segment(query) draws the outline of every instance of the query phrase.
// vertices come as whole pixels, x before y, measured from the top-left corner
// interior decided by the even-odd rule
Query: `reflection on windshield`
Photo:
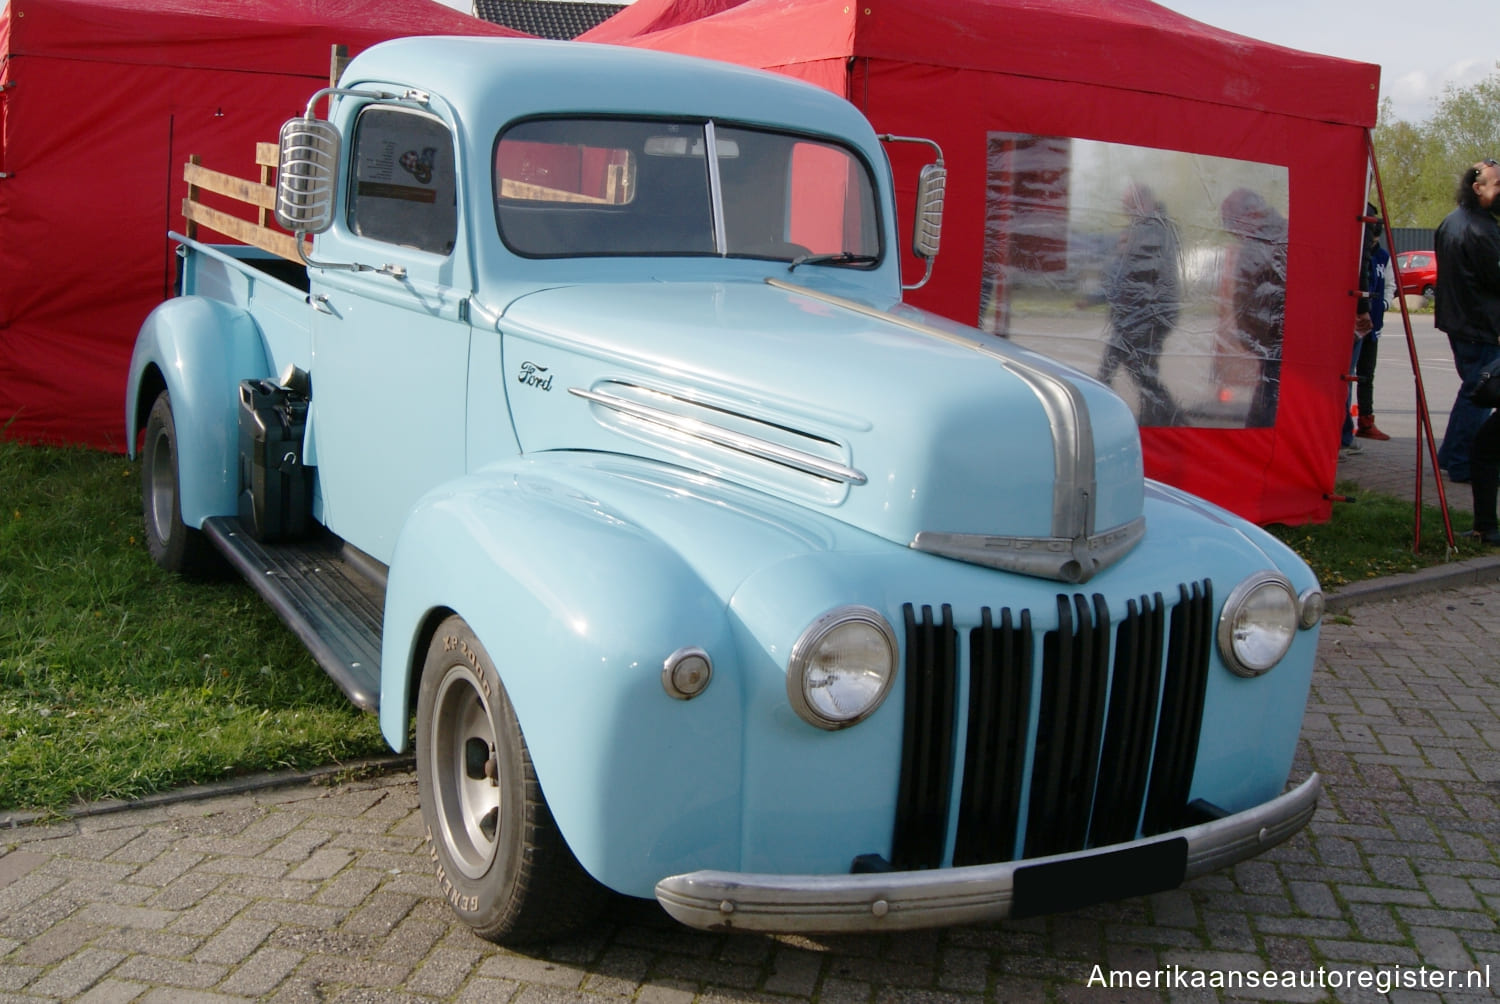
[[[502,238],[513,251],[529,257],[624,255],[714,255],[791,261],[816,255],[849,264],[878,260],[881,250],[873,183],[866,165],[847,148],[805,137],[713,123],[571,119],[552,119],[521,122],[501,135],[494,160],[497,221]]]
[[[988,139],[987,188],[980,326],[1067,363],[1108,383],[1130,404],[1142,426],[1264,427],[1274,423],[1279,391],[1286,276],[1287,170],[1280,166],[1061,137],[991,133]]]

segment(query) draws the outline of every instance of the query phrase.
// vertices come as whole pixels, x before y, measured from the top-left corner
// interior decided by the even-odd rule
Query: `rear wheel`
[[[145,427],[142,469],[142,499],[147,547],[152,559],[161,567],[169,571],[190,576],[207,577],[222,572],[223,562],[203,533],[182,523],[180,501],[179,455],[175,425],[169,393],[163,390],[154,401]]]
[[[548,940],[571,932],[595,920],[608,899],[608,892],[584,871],[565,843],[549,811],[512,706],[488,654],[463,619],[451,616],[440,625],[427,651],[419,690],[416,732],[417,772],[425,834],[437,867],[440,886],[453,909],[482,938],[501,943]]]

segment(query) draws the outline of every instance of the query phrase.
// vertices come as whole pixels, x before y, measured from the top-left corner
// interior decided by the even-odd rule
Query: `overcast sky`
[[[1164,6],[1216,27],[1297,49],[1375,63],[1381,66],[1381,99],[1391,97],[1397,117],[1413,122],[1428,119],[1446,83],[1466,88],[1493,73],[1500,53],[1493,5],[1477,0],[1252,0],[1156,0]]]

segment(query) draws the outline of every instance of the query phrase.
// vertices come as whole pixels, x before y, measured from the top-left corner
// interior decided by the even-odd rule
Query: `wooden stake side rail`
[[[186,235],[195,239],[200,225],[230,238],[298,263],[303,260],[299,254],[295,237],[271,226],[276,194],[272,176],[277,163],[277,145],[269,143],[256,143],[256,162],[260,169],[259,181],[240,178],[203,167],[197,155],[190,157],[184,168],[184,179],[190,187],[182,208],[187,224]],[[254,207],[254,221],[204,205],[200,200],[200,192],[210,192]]]

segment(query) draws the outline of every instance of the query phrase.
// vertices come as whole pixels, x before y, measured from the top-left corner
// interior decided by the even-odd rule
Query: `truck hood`
[[[959,560],[1070,582],[1082,582],[1126,553],[1144,532],[1142,459],[1136,424],[1124,403],[1099,383],[1005,341],[898,304],[889,311],[772,279],[768,282],[611,284],[552,288],[519,298],[500,317],[506,393],[523,453],[589,449],[657,459],[825,509],[838,519],[890,541]]]

